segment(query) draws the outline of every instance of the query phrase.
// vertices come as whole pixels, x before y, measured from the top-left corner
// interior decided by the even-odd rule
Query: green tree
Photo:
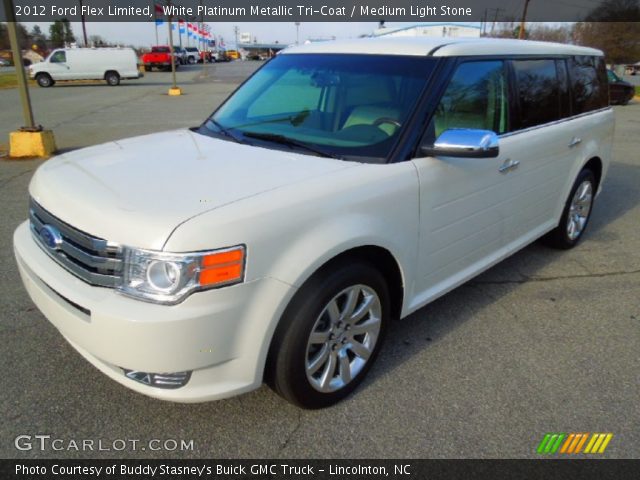
[[[64,47],[65,43],[64,34],[64,28],[63,24],[61,20],[56,20],[50,27],[49,31],[50,35],[50,40],[52,48],[59,48]]]
[[[41,54],[47,50],[47,39],[45,35],[41,30],[40,26],[35,24],[30,33],[30,40],[31,46],[35,45],[37,50]]]
[[[72,28],[70,23],[68,19],[64,18],[62,20],[64,28],[64,41],[66,45],[76,42],[76,39],[72,31]]]

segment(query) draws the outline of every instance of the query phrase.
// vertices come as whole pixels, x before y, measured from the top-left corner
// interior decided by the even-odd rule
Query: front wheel
[[[563,249],[569,249],[575,246],[581,238],[588,224],[592,211],[596,189],[596,182],[594,173],[588,168],[581,171],[576,180],[572,188],[564,209],[558,226],[544,237],[544,242],[553,247]]]
[[[276,331],[269,354],[267,381],[276,392],[292,403],[305,408],[322,408],[336,403],[352,392],[363,379],[374,362],[383,340],[390,313],[388,286],[380,272],[368,264],[357,262],[316,274],[297,293],[286,310]]]
[[[118,73],[116,72],[110,71],[112,72],[107,72],[105,75],[105,79],[108,85],[113,86],[118,86],[120,83],[120,77]]]
[[[50,75],[45,73],[41,73],[36,76],[36,80],[37,84],[41,87],[46,88],[53,86],[55,82],[53,80]]]

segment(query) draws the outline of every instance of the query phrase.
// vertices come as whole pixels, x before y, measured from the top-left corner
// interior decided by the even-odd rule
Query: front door
[[[416,278],[416,307],[427,302],[444,291],[451,289],[486,264],[490,256],[503,247],[505,242],[505,225],[510,213],[508,201],[512,193],[510,162],[517,161],[519,153],[513,142],[507,142],[507,148],[501,145],[498,158],[474,158],[426,157],[413,159],[420,181],[420,241],[419,266]],[[446,130],[459,128],[490,130],[502,135],[509,130],[508,71],[504,61],[500,60],[468,61],[459,64],[440,101],[425,135],[424,143],[429,143]]]

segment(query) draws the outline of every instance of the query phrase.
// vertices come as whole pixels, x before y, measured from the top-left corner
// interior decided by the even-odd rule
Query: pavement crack
[[[640,273],[640,270],[634,270],[630,271],[620,271],[597,273],[570,275],[565,275],[545,277],[531,277],[523,276],[526,278],[514,280],[481,281],[474,281],[470,282],[470,285],[492,285],[515,284],[522,284],[530,282],[546,282],[569,279],[596,278],[602,278],[616,276],[631,275]]]
[[[291,441],[302,425],[302,412],[298,412],[296,422],[296,424],[292,430],[287,436],[284,441],[281,445],[278,451],[280,453],[284,451],[290,443]]]
[[[52,128],[57,128],[62,125],[69,124],[73,123],[85,117],[89,117],[101,112],[107,110],[118,107],[125,104],[129,104],[135,101],[140,100],[150,95],[157,94],[157,92],[153,91],[149,91],[139,95],[135,95],[131,97],[118,102],[102,106],[95,109],[91,111],[82,113],[74,117],[67,120],[62,121],[52,126]]]
[[[31,169],[27,170],[9,177],[1,181],[0,182],[0,188],[4,187],[5,186],[14,180],[23,176],[27,174],[29,174],[35,171],[35,169]]]

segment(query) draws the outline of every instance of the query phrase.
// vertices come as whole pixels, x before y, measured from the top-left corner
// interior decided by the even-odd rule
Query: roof
[[[309,53],[342,53],[365,54],[404,55],[422,56],[424,55],[439,56],[502,55],[604,55],[601,51],[595,49],[566,44],[506,39],[480,38],[453,38],[449,37],[437,38],[394,37],[382,36],[382,37],[332,41],[316,43],[291,47],[281,53],[286,54]]]
[[[397,27],[384,27],[376,29],[373,33],[374,36],[382,36],[391,34],[403,31],[411,30],[419,28],[431,28],[448,27],[467,28],[477,30],[481,30],[481,27],[476,25],[458,22],[444,23],[431,22],[429,23],[419,23],[407,26]]]

